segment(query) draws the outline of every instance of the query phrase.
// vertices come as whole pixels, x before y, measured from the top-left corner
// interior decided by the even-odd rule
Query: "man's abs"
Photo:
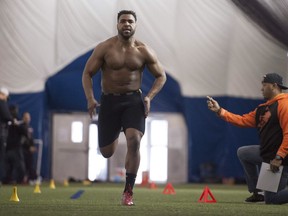
[[[118,70],[120,71],[103,71],[102,76],[102,91],[106,93],[123,93],[140,89],[141,85],[142,75],[142,71],[141,71],[140,71]]]

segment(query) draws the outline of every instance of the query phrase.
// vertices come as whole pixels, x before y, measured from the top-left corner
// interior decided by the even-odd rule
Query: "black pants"
[[[5,155],[6,149],[7,132],[7,127],[2,124],[0,124],[0,182],[4,181],[6,169],[5,163],[6,153]]]
[[[24,179],[25,173],[25,165],[23,153],[21,146],[17,148],[9,149],[10,150],[6,151],[6,175],[4,183],[11,183],[16,181],[18,183],[22,183]]]
[[[27,177],[28,175],[28,180],[35,180],[37,178],[36,171],[34,165],[34,160],[33,153],[28,150],[25,149],[23,152],[24,153],[24,157],[26,172]]]

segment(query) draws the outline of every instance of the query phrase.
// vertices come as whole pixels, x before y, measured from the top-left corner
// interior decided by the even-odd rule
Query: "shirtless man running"
[[[97,45],[85,66],[82,78],[82,82],[88,105],[88,110],[91,117],[96,113],[96,107],[100,106],[98,120],[98,134],[100,151],[105,158],[111,157],[115,151],[118,141],[119,133],[123,128],[127,143],[127,151],[125,160],[126,178],[126,182],[122,197],[121,204],[129,206],[134,205],[133,200],[133,189],[140,162],[140,142],[145,130],[145,120],[150,110],[150,102],[162,88],[166,81],[166,75],[162,66],[153,50],[145,44],[134,38],[137,18],[134,11],[123,10],[118,13],[117,20],[117,26],[118,34]],[[143,72],[145,65],[155,78],[154,82],[147,95],[142,97],[141,90],[140,91]],[[100,69],[102,73],[101,87],[102,93],[100,103],[94,98],[92,78]]]

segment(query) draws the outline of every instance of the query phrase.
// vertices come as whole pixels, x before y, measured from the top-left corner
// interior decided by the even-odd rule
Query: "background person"
[[[23,136],[26,136],[27,132],[26,133],[26,128],[24,127],[23,126],[19,120],[18,113],[18,106],[16,105],[10,105],[9,108],[11,114],[13,118],[13,122],[10,126],[9,124],[7,140],[6,153],[6,174],[4,182],[5,184],[16,183],[23,183],[25,172],[25,167],[23,151],[22,147],[22,143],[21,141]]]
[[[26,171],[25,173],[24,182],[29,182],[30,184],[34,184],[37,178],[36,169],[35,170],[34,159],[34,155],[36,151],[33,134],[33,129],[30,124],[31,120],[31,116],[29,112],[24,112],[22,118],[23,122],[21,126],[24,127],[25,131],[26,131],[26,135],[22,137],[21,143],[23,150],[24,159]]]
[[[278,172],[280,165],[284,165],[277,193],[266,191],[264,193],[265,204],[281,204],[288,203],[288,190],[285,190],[288,178],[288,161],[287,157],[288,151],[288,94],[281,93],[283,89],[288,89],[288,87],[283,85],[283,79],[278,73],[271,73],[264,75],[262,83],[262,91],[264,99],[267,100],[265,104],[260,104],[255,110],[241,116],[241,115],[234,114],[220,107],[217,101],[207,95],[208,100],[207,103],[210,110],[216,113],[221,119],[240,127],[257,127],[260,139],[260,155],[263,162],[270,163],[271,172]],[[249,181],[254,178],[250,176],[246,176],[247,183],[248,185],[253,184]],[[241,164],[244,165],[244,170],[247,170],[247,164],[243,163]],[[245,172],[246,175],[249,175],[249,172]]]
[[[3,182],[5,175],[6,169],[5,162],[6,154],[6,150],[8,131],[8,125],[9,121],[11,123],[13,119],[10,113],[9,108],[7,102],[9,96],[9,92],[7,88],[3,87],[1,87],[0,90],[0,185],[2,181]]]

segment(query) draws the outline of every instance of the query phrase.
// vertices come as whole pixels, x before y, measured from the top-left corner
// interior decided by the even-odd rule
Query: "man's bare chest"
[[[144,67],[145,61],[143,56],[140,52],[134,51],[124,51],[114,50],[110,50],[105,56],[104,60],[107,67],[108,67],[114,70],[120,70],[124,68],[126,68],[130,70],[138,70]]]

